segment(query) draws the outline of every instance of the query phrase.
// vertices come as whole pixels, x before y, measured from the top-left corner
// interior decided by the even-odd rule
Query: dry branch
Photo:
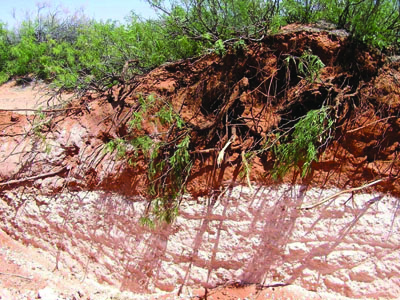
[[[13,180],[8,181],[4,182],[0,182],[0,187],[3,186],[21,183],[28,181],[30,181],[46,177],[50,177],[56,175],[57,175],[67,169],[67,167],[64,167],[56,171],[29,177]]]
[[[207,153],[210,153],[218,151],[216,148],[212,148],[208,149],[203,149],[190,151],[190,154]]]
[[[81,107],[70,107],[72,108],[54,109],[47,110],[31,109],[0,109],[0,111],[5,112],[16,112],[20,111],[25,112],[35,112],[40,113],[40,112],[44,113],[59,112],[71,110],[74,110],[81,109]]]
[[[32,278],[16,274],[10,273],[0,272],[0,275],[4,275],[9,276],[21,278],[27,280],[32,280]]]
[[[371,182],[359,187],[347,189],[348,190],[341,191],[322,200],[316,203],[309,206],[302,207],[298,207],[298,209],[303,210],[308,210],[319,206],[343,194],[344,194],[361,190],[365,188],[370,187],[376,184],[385,180],[386,179],[378,179],[378,180]]]
[[[362,129],[377,123],[381,121],[387,120],[393,118],[398,118],[395,116],[391,116],[381,119],[375,121],[363,126],[350,130],[347,131],[347,133],[350,133],[355,132]]]

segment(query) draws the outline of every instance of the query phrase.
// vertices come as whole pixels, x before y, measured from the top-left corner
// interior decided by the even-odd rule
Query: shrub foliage
[[[93,89],[103,91],[120,82],[122,71],[126,62],[136,61],[135,67],[130,69],[130,76],[147,71],[163,63],[197,55],[207,50],[214,50],[223,55],[227,46],[240,44],[245,45],[244,41],[258,40],[268,33],[287,23],[296,22],[307,23],[325,20],[349,31],[353,38],[361,42],[382,48],[396,49],[399,41],[400,18],[398,1],[394,0],[252,0],[208,0],[204,1],[194,0],[165,1],[161,0],[146,0],[160,13],[156,20],[145,20],[132,13],[124,25],[112,21],[98,22],[87,19],[81,11],[67,16],[59,11],[39,6],[36,18],[26,20],[14,31],[9,31],[4,24],[0,23],[0,84],[13,77],[29,75],[51,81],[58,87],[81,90]]]
[[[313,161],[317,161],[319,152],[319,147],[325,146],[331,138],[331,132],[334,122],[330,115],[330,107],[324,106],[320,109],[310,111],[294,125],[294,128],[292,133],[281,138],[278,135],[277,139],[281,142],[273,148],[276,158],[272,176],[276,178],[283,176],[292,168],[298,168],[301,166],[303,178],[309,172]]]

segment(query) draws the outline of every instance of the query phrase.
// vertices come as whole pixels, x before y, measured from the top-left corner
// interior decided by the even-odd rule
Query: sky
[[[82,9],[87,17],[105,21],[109,19],[123,22],[125,17],[130,15],[131,10],[143,17],[148,18],[155,17],[156,13],[145,0],[110,0],[106,1],[98,0],[46,0],[0,0],[0,21],[7,23],[9,29],[10,29],[17,25],[26,18],[27,14],[34,16],[36,15],[38,5],[45,4],[50,6],[50,10],[60,8],[65,12],[72,14],[77,10]]]

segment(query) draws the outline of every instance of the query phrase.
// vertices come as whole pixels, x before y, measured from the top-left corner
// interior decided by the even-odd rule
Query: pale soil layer
[[[61,104],[65,101],[71,100],[73,94],[63,94],[62,97],[56,97],[52,98],[52,92],[44,82],[38,82],[28,83],[19,85],[16,81],[12,80],[0,86],[0,109],[7,110],[15,110],[23,114],[34,114],[32,110],[43,109],[47,107]]]

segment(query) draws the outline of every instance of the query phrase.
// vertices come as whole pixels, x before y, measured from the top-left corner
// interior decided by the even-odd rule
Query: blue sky
[[[0,20],[8,24],[8,29],[13,27],[26,18],[27,13],[34,16],[37,10],[37,5],[44,3],[51,6],[50,10],[58,7],[67,12],[72,13],[79,9],[83,9],[86,16],[100,20],[110,20],[124,21],[124,17],[129,15],[131,10],[146,18],[157,16],[152,8],[143,0],[113,0],[109,1],[93,0],[46,0],[0,0]],[[15,18],[13,18],[13,10],[15,13]]]

